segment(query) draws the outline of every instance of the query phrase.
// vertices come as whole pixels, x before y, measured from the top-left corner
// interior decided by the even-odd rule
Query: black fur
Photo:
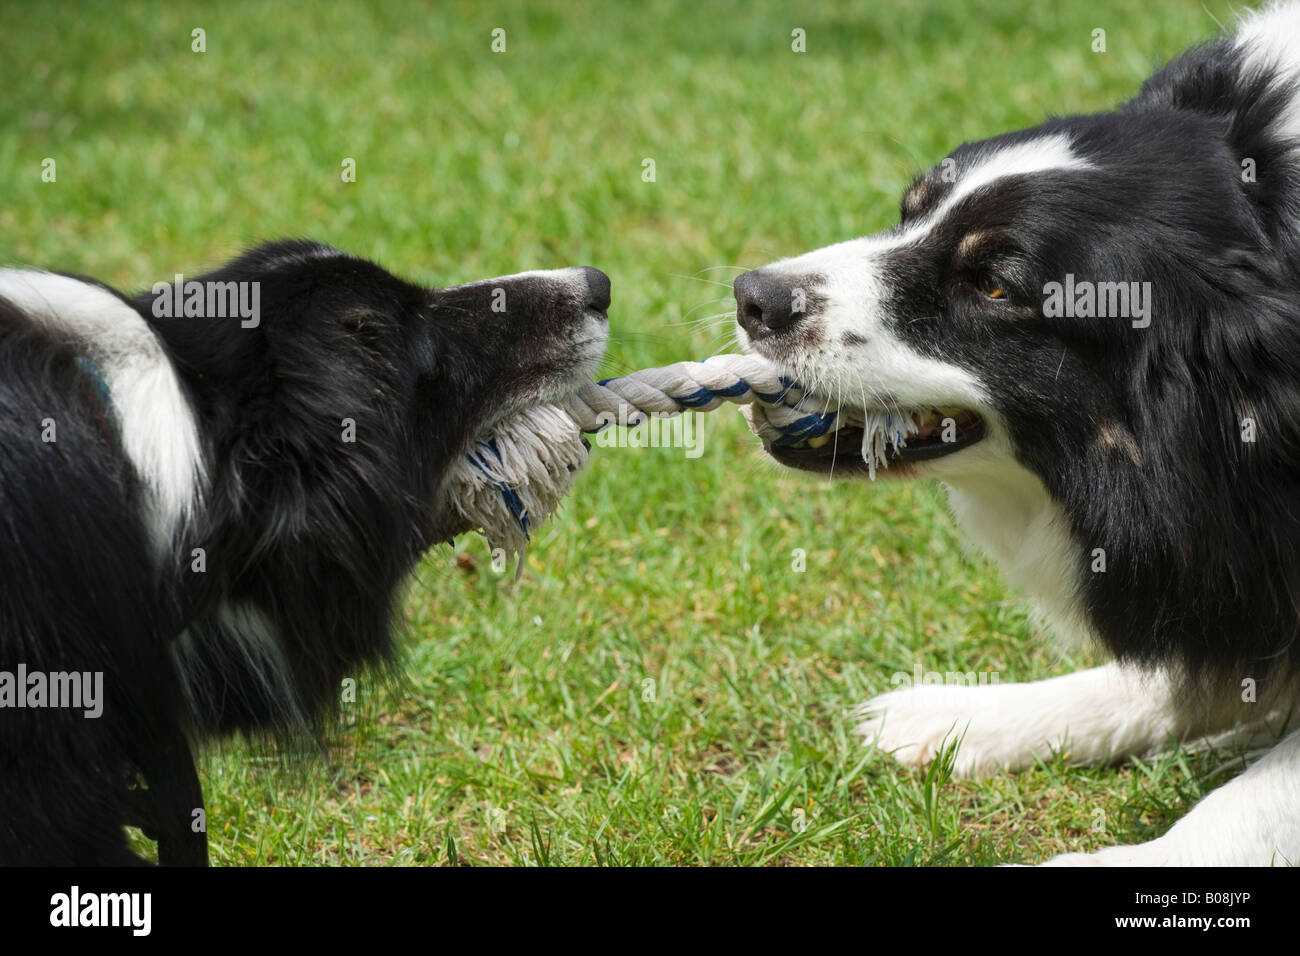
[[[1023,463],[1039,475],[1070,518],[1085,568],[1094,546],[1106,549],[1106,573],[1082,573],[1086,609],[1095,630],[1118,659],[1163,666],[1205,680],[1275,677],[1300,671],[1300,243],[1296,234],[1300,171],[1271,132],[1286,101],[1269,75],[1243,84],[1238,57],[1223,40],[1190,52],[1153,77],[1138,97],[1115,113],[1065,119],[954,151],[959,166],[1010,140],[1063,130],[1095,170],[1017,177],[950,218],[952,240],[926,244],[931,267],[897,265],[897,294],[921,315],[938,304],[942,319],[898,323],[901,336],[970,368],[989,382]],[[1133,279],[1152,282],[1151,327],[1134,329],[1126,318],[1049,318],[1042,315],[1042,289],[1067,275],[1098,282]],[[1001,231],[1000,244],[955,267],[945,256],[968,229],[991,227]],[[969,295],[960,280],[991,269],[1008,284],[1010,303]],[[1133,435],[1139,455],[1096,453],[1099,427],[1117,425]],[[1257,422],[1257,441],[1242,441],[1244,418]],[[1243,159],[1255,160],[1256,181],[1243,181]],[[949,290],[946,303],[924,290]]]
[[[1280,134],[1300,92],[1284,76],[1246,69],[1240,50],[1226,38],[1192,50],[1152,77],[1137,97],[1113,113],[1052,119],[1035,128],[963,145],[915,182],[903,199],[900,230],[940,207],[965,172],[1006,147],[1064,133],[1074,155],[1092,165],[1005,176],[961,199],[922,239],[888,248],[877,272],[882,327],[916,353],[969,371],[984,385],[1018,462],[1036,474],[1069,520],[1082,588],[1081,603],[1091,629],[1120,660],[1162,667],[1195,683],[1285,678],[1300,672],[1300,164],[1300,144]],[[1128,317],[1084,318],[1046,315],[1043,292],[1069,275],[1095,283],[1140,281],[1152,284],[1151,325],[1134,329]],[[737,281],[741,323],[767,356],[790,362],[820,346],[816,319],[773,329],[749,297],[756,279]],[[805,278],[782,273],[784,283],[819,293],[827,281],[810,263]],[[790,464],[824,472],[829,454],[786,455]],[[846,333],[834,350],[868,344],[865,333]],[[1091,568],[1094,548],[1105,549],[1105,574]],[[1248,418],[1256,428],[1255,441],[1243,440]]]
[[[128,299],[162,341],[194,408],[207,476],[192,519],[178,527],[159,568],[146,533],[143,485],[115,436],[113,417],[78,358],[94,348],[0,299],[0,509],[4,524],[0,564],[0,669],[104,671],[106,703],[100,719],[61,709],[0,709],[0,863],[86,864],[131,862],[122,826],[141,822],[159,837],[162,862],[204,862],[203,842],[189,824],[201,801],[186,739],[233,732],[287,734],[328,728],[345,678],[393,660],[392,624],[403,582],[423,550],[461,531],[439,502],[446,469],[480,431],[517,408],[571,389],[593,371],[573,350],[581,331],[602,323],[607,291],[593,294],[578,270],[429,290],[397,279],[374,264],[307,241],[264,245],[197,281],[260,283],[260,320],[249,328],[237,318],[157,317],[152,292]],[[253,609],[272,635],[286,674],[238,654],[227,632],[231,608]],[[41,421],[58,421],[57,443],[41,442]],[[343,441],[345,418],[355,423],[355,442]],[[195,549],[202,549],[207,570],[195,573]],[[494,296],[503,294],[506,309],[493,312]]]

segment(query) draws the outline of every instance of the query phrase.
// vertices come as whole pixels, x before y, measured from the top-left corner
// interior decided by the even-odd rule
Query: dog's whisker
[[[732,288],[732,284],[727,282],[722,282],[697,276],[672,273],[666,274],[672,277],[714,285],[728,289]]]

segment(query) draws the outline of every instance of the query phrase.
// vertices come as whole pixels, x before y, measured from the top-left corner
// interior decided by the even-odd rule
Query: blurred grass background
[[[571,2],[390,2],[370,4],[144,3],[6,4],[0,15],[0,261],[86,273],[127,289],[213,266],[258,239],[307,235],[373,259],[409,279],[440,286],[524,269],[596,264],[615,282],[608,374],[713,353],[729,342],[729,283],[736,270],[892,225],[908,179],[957,145],[1059,114],[1104,109],[1133,94],[1152,69],[1232,16],[1224,0],[1010,2]],[[1216,760],[1179,752],[1125,768],[1067,772],[1062,758],[1020,775],[973,783],[904,769],[856,741],[847,712],[904,670],[997,671],[1003,681],[1040,679],[1090,662],[1053,649],[986,561],[965,554],[935,486],[826,484],[780,473],[762,458],[734,410],[703,418],[704,456],[689,461],[679,449],[599,449],[566,508],[535,540],[521,581],[493,571],[483,541],[466,538],[427,557],[406,601],[408,678],[396,688],[364,683],[360,718],[321,760],[293,768],[232,742],[207,754],[203,767],[213,859],[220,864],[524,863],[575,864],[963,864],[1018,860],[1154,837],[1205,790]],[[806,53],[791,52],[792,29],[806,30]],[[356,160],[356,183],[340,180],[344,158]],[[57,182],[41,181],[43,159],[56,160]],[[1091,52],[1095,28],[1106,30],[1106,53]],[[194,28],[205,30],[206,53],[192,52]],[[490,50],[496,28],[505,30],[506,52]],[[656,181],[642,181],[644,159],[654,160]]]

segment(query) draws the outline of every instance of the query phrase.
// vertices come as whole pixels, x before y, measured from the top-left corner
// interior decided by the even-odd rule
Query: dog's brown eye
[[[990,273],[982,274],[976,283],[976,287],[985,297],[996,300],[1003,299],[1007,296],[1005,284],[996,276]]]

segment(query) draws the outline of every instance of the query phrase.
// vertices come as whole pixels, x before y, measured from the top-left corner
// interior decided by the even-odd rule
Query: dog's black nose
[[[785,281],[760,269],[746,272],[735,279],[733,286],[738,308],[737,313],[738,322],[752,339],[762,338],[787,329],[803,316],[803,311],[796,312],[796,290]]]
[[[593,267],[581,267],[587,283],[587,307],[599,311],[604,312],[608,310],[611,300],[611,282],[608,276],[600,270]]]

